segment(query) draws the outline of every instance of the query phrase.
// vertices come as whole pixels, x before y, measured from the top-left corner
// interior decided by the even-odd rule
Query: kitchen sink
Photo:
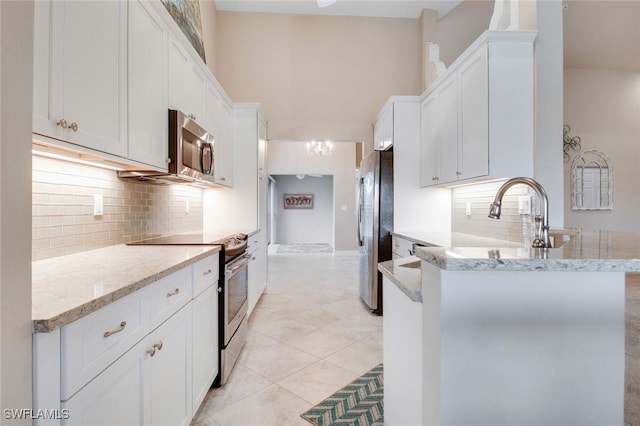
[[[561,247],[570,240],[572,236],[571,235],[556,233],[550,233],[550,238],[552,246],[551,248],[559,248]]]
[[[421,262],[422,261],[419,260],[415,261],[404,264],[399,265],[399,266],[409,268],[420,268],[421,266]]]

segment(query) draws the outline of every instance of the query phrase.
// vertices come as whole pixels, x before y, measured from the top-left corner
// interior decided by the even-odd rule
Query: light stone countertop
[[[49,332],[74,321],[102,307],[189,265],[221,251],[221,246],[137,246],[117,245],[110,247],[33,262],[32,267],[32,315],[34,332]]]
[[[378,268],[381,273],[393,283],[414,302],[422,302],[421,261],[416,255],[402,258],[383,262],[378,264]]]
[[[608,231],[571,230],[551,230],[555,234],[563,233],[571,238],[558,248],[544,249],[535,249],[511,242],[495,240],[491,244],[485,243],[478,237],[452,233],[448,245],[436,244],[447,239],[440,233],[417,233],[413,234],[397,232],[393,234],[430,246],[439,245],[441,247],[417,247],[416,256],[442,269],[456,271],[565,271],[586,272],[590,271],[613,272],[640,272],[640,235],[636,234]]]
[[[563,271],[586,272],[596,271],[603,272],[640,272],[640,235],[620,232],[567,229],[568,230],[552,230],[553,234],[559,235],[564,234],[568,240],[558,248],[546,249],[534,249],[517,243],[460,233],[395,231],[391,234],[424,246],[415,248],[417,255],[380,263],[378,269],[414,302],[422,301],[421,282],[421,269],[402,266],[417,261],[423,260],[441,269],[455,271]]]

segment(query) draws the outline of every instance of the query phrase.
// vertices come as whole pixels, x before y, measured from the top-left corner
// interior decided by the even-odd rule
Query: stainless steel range
[[[245,343],[247,331],[248,293],[248,265],[252,258],[247,252],[247,234],[237,233],[230,237],[216,239],[210,235],[202,234],[180,234],[164,236],[156,236],[129,243],[127,245],[222,245],[222,253],[220,265],[219,294],[219,318],[220,376],[215,383],[221,385],[225,384],[231,371],[235,364]]]

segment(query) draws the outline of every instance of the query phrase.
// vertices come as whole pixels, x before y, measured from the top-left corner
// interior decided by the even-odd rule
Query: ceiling
[[[438,10],[438,17],[443,16],[463,1],[461,0],[338,0],[333,5],[321,8],[317,6],[316,0],[215,0],[217,11],[231,11],[306,14],[354,16],[400,18],[418,18],[424,8]]]

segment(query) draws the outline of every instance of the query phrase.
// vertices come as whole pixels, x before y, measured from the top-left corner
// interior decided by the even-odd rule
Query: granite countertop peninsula
[[[455,271],[528,271],[541,272],[545,271],[602,272],[640,272],[640,235],[629,233],[606,231],[592,231],[575,229],[551,230],[559,247],[548,249],[535,249],[519,243],[454,232],[429,232],[395,231],[391,234],[417,243],[415,256],[407,257],[380,263],[378,267],[379,271],[390,280],[413,301],[422,303],[421,278],[421,268],[416,262],[423,260],[441,269]]]
[[[383,275],[390,280],[404,293],[414,302],[422,302],[422,298],[421,265],[420,267],[421,260],[415,256],[406,257],[379,263],[378,268]]]
[[[74,321],[106,305],[148,285],[174,272],[220,251],[221,246],[138,246],[116,245],[108,247],[39,261],[32,262],[32,316],[34,332],[49,332]]]
[[[429,247],[416,247],[416,256],[442,269],[456,271],[563,271],[586,272],[592,271],[609,272],[640,272],[640,235],[636,234],[610,231],[567,229],[565,230],[550,230],[560,245],[558,248],[536,249],[512,242],[488,239],[484,244],[481,237],[452,233],[448,245],[432,243],[438,239],[441,243],[446,236],[432,237],[427,233],[416,233],[411,237],[418,242],[427,242]],[[395,233],[400,236],[409,237],[410,233]]]

